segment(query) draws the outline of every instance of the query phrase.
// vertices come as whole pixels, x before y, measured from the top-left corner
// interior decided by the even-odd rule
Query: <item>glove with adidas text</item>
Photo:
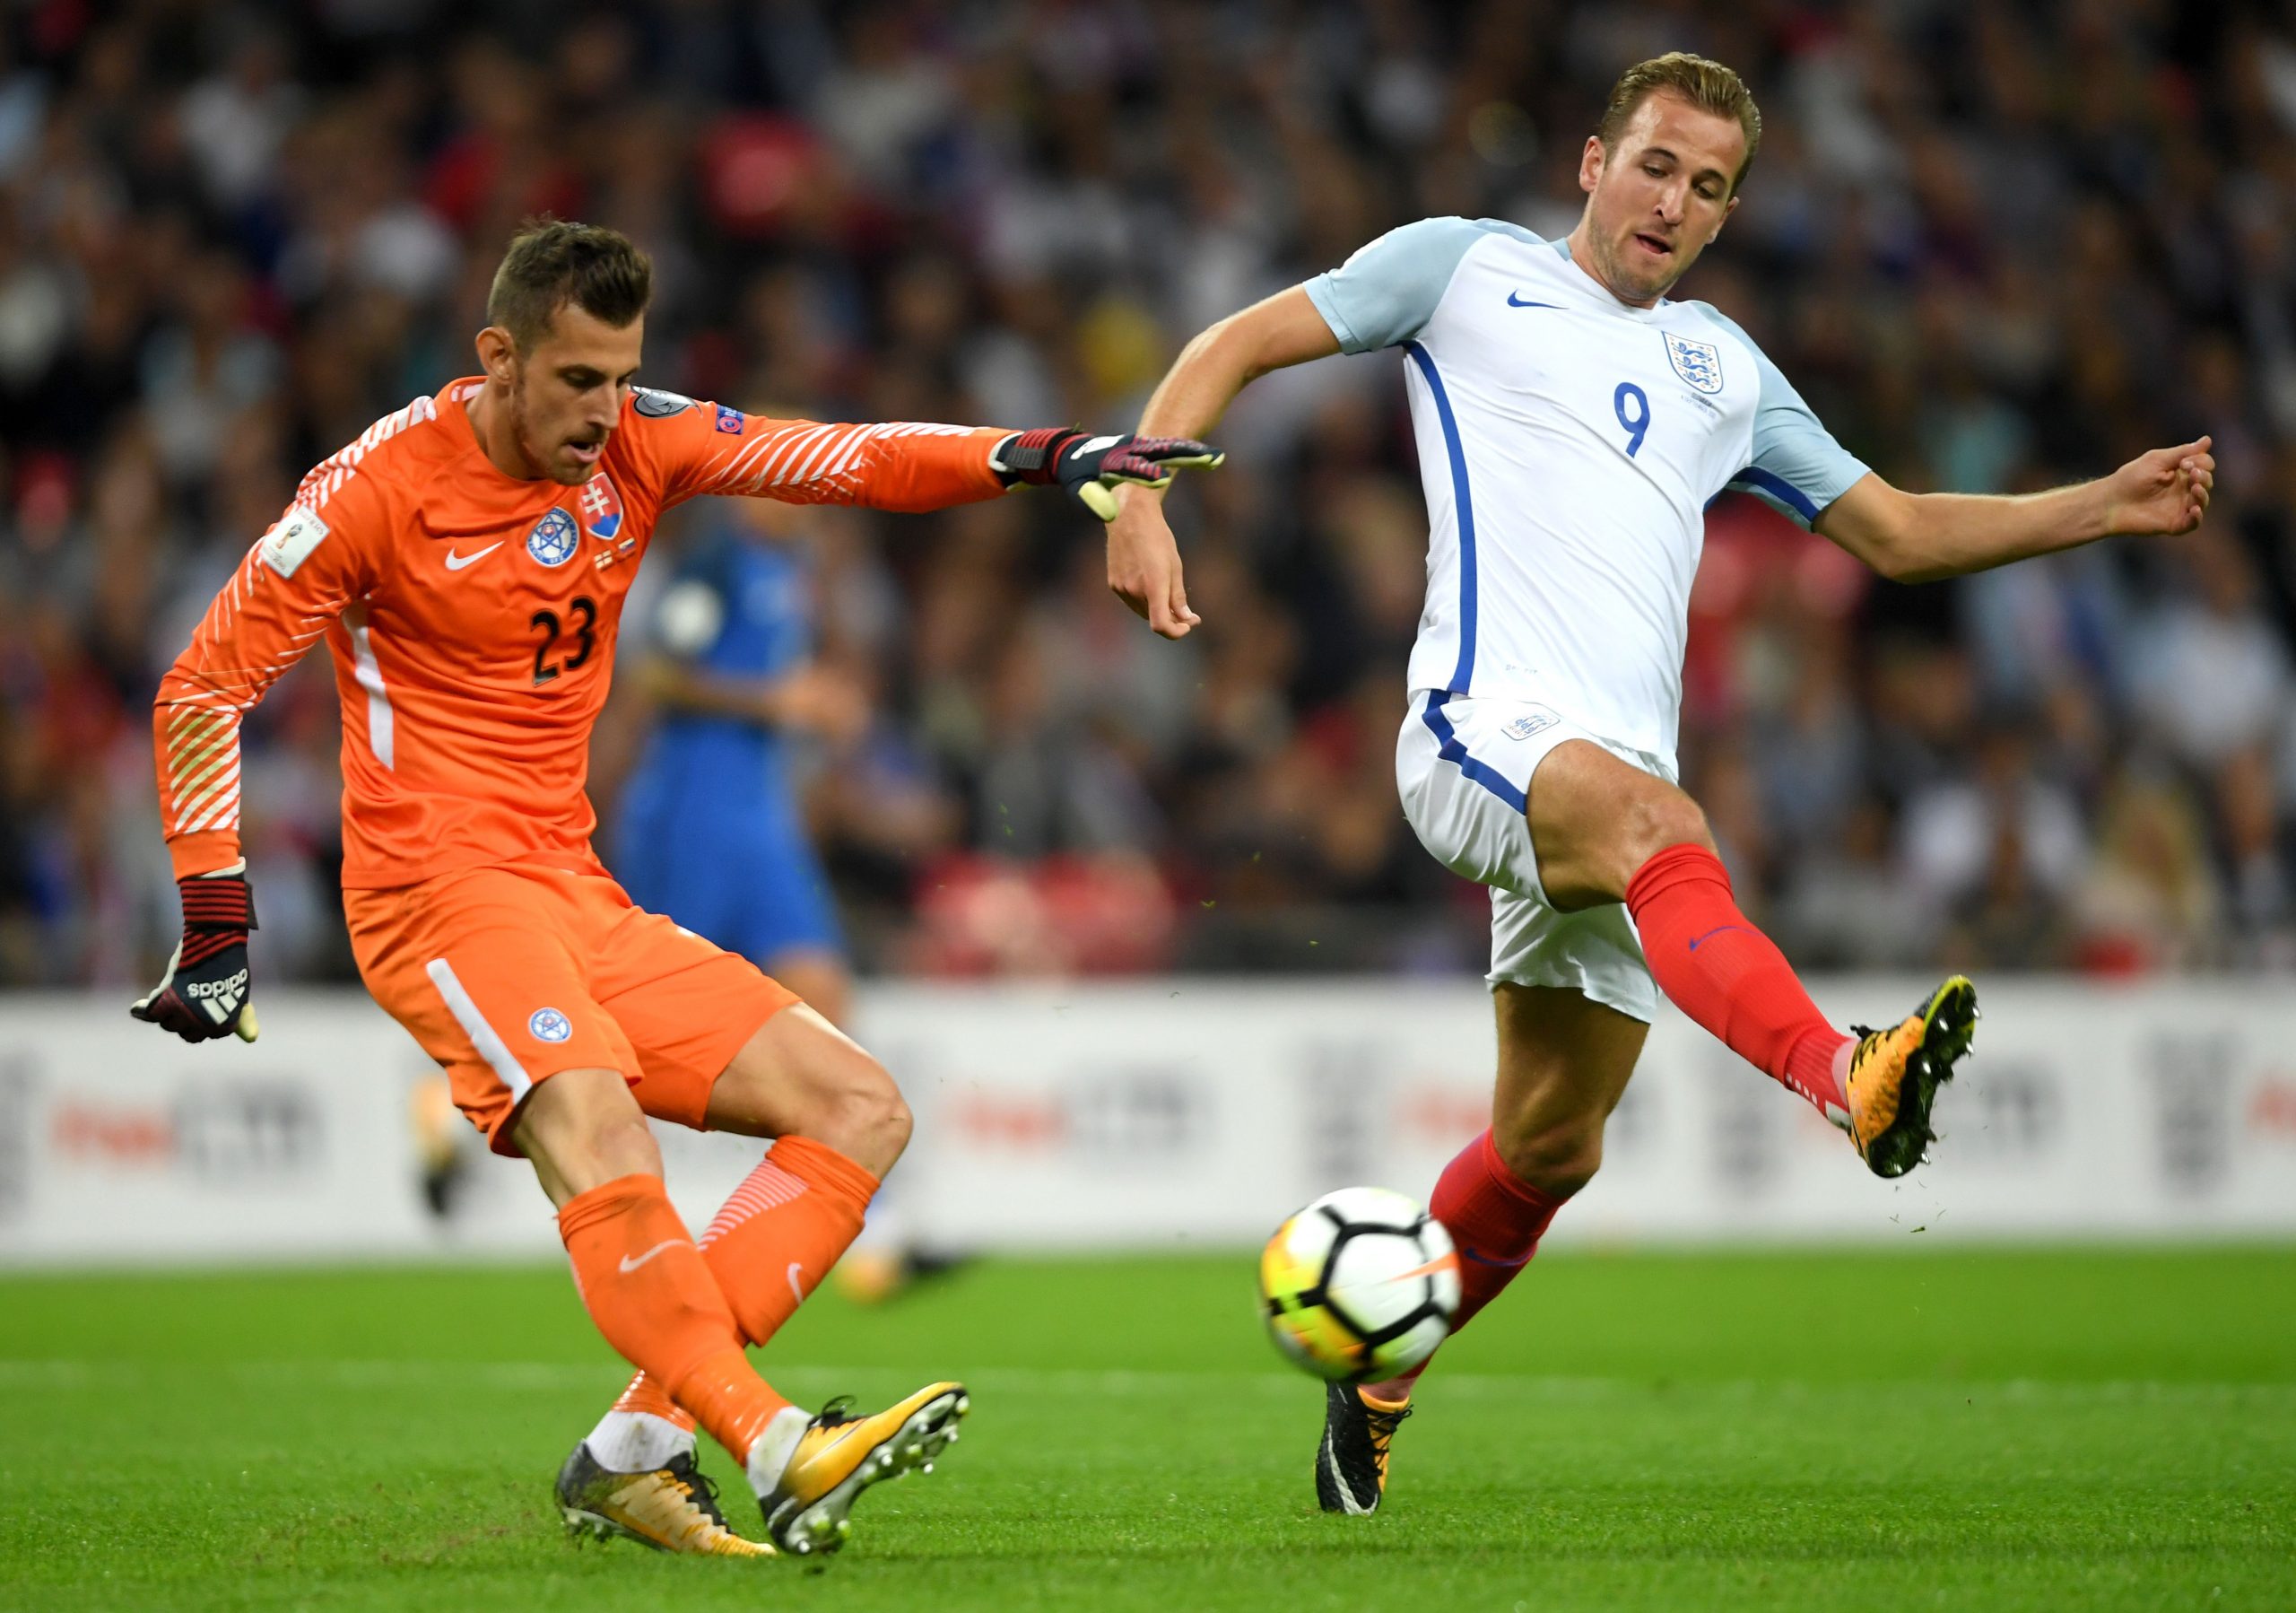
[[[1225,454],[1206,443],[1182,438],[1094,435],[1074,427],[1048,427],[1018,433],[1001,441],[991,458],[992,466],[1010,484],[1059,484],[1106,523],[1118,513],[1114,487],[1126,483],[1153,487],[1167,486],[1176,467],[1214,467],[1223,461]]]
[[[130,1007],[132,1016],[158,1024],[193,1043],[235,1033],[244,1042],[255,1042],[258,1030],[251,1005],[248,937],[257,926],[250,889],[242,868],[178,879],[183,911],[183,936],[159,985]]]

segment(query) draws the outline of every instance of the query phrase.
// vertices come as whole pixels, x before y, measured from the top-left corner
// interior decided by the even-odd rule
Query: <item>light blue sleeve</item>
[[[1754,355],[1761,385],[1749,464],[1732,477],[1726,486],[1752,494],[1806,528],[1812,526],[1825,509],[1869,472],[1867,466],[1841,448],[1781,371],[1736,324],[1701,303],[1700,311],[1745,343]]]
[[[1398,227],[1360,248],[1339,267],[1307,280],[1304,289],[1347,353],[1360,353],[1400,344],[1417,336],[1429,322],[1465,253],[1497,227],[1492,222],[1441,216]]]

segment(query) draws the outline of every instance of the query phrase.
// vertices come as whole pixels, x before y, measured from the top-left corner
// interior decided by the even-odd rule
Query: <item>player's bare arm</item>
[[[2001,496],[1907,493],[1869,474],[1823,511],[1814,524],[1816,531],[1887,578],[1904,582],[1929,581],[1977,571],[2118,536],[2180,536],[2199,527],[2212,497],[2215,466],[2210,437],[2146,452],[2110,475],[2093,481],[2031,495]]]
[[[1573,261],[1625,305],[1649,308],[1685,274],[1718,233],[1739,201],[1737,186],[1751,158],[1747,135],[1736,121],[1697,108],[1676,95],[1653,94],[1645,99],[1613,140],[1590,135],[1583,146],[1579,180],[1589,204],[1568,242]],[[1141,433],[1195,437],[1210,430],[1245,386],[1266,372],[1338,353],[1342,344],[1303,287],[1293,287],[1216,323],[1191,339],[1150,399],[1138,426]],[[1109,587],[1162,637],[1180,639],[1201,619],[1187,606],[1181,561],[1157,493],[1123,490],[1109,541]]]
[[[1339,343],[1302,288],[1295,286],[1216,323],[1190,340],[1146,405],[1138,428],[1142,436],[1194,439],[1211,430],[1245,385],[1268,372],[1340,353]],[[1171,639],[1183,638],[1200,619],[1188,608],[1177,544],[1162,512],[1162,487],[1137,486],[1120,489],[1109,534],[1109,588],[1160,635]]]

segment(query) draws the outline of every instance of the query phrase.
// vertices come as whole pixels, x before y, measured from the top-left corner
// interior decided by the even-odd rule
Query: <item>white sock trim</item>
[[[809,1413],[792,1405],[777,1413],[753,1442],[746,1464],[747,1477],[754,1493],[762,1499],[773,1494],[812,1418]]]
[[[697,1440],[693,1432],[656,1414],[614,1410],[607,1412],[586,1441],[592,1458],[608,1470],[625,1473],[648,1471],[661,1468],[678,1454],[692,1452]]]

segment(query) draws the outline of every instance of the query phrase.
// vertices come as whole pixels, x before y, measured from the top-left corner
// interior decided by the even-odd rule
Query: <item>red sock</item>
[[[834,1149],[810,1138],[785,1136],[731,1196],[699,1242],[702,1258],[748,1344],[763,1345],[827,1274],[858,1232],[879,1180]],[[642,1370],[625,1390],[613,1409],[650,1413],[691,1427],[657,1380]]]
[[[1688,1016],[1747,1059],[1804,1097],[1839,1125],[1847,1118],[1840,1080],[1851,1040],[1825,1021],[1778,947],[1749,921],[1735,904],[1726,872],[1714,854],[1692,843],[1667,848],[1650,858],[1630,880],[1625,899],[1654,978],[1667,997]]]
[[[1545,1192],[1516,1177],[1498,1154],[1491,1130],[1486,1129],[1448,1164],[1439,1177],[1429,1208],[1457,1244],[1463,1299],[1450,1328],[1455,1335],[1503,1290],[1530,1260],[1544,1231],[1568,1196]],[[1365,1388],[1367,1396],[1393,1403],[1407,1399],[1424,1364],[1395,1380]]]

